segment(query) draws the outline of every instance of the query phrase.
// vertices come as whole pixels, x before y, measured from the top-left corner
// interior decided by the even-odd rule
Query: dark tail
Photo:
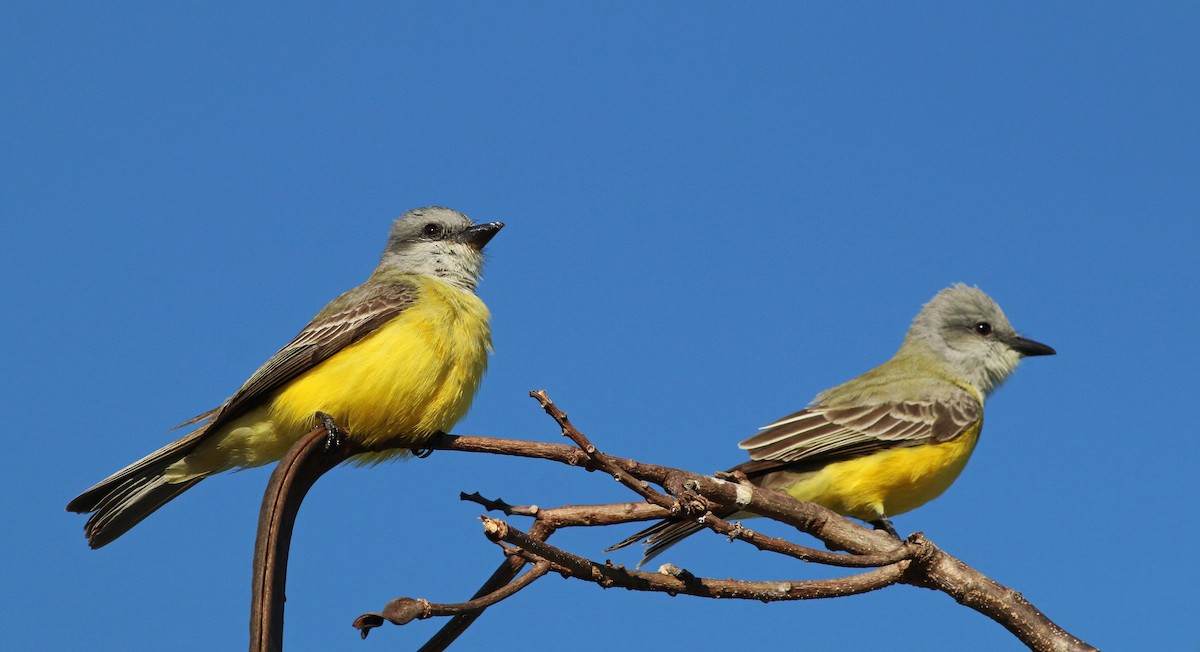
[[[644,539],[647,541],[642,560],[637,564],[639,568],[678,542],[705,528],[700,523],[692,520],[683,521],[663,520],[606,549],[605,552],[611,551],[626,547]]]
[[[85,533],[90,547],[99,548],[116,539],[162,506],[199,482],[203,477],[171,483],[164,476],[167,467],[186,456],[200,440],[207,428],[200,429],[128,466],[84,492],[69,503],[66,509],[71,512],[92,514],[85,526]]]
[[[646,539],[646,546],[641,561],[637,564],[639,568],[674,545],[706,527],[695,520],[663,520],[606,549],[605,552],[611,551],[626,547],[641,540]],[[783,463],[773,460],[749,460],[730,469],[725,473],[742,472],[755,486],[764,486],[765,481],[768,488],[778,488],[768,481],[772,474],[782,468],[796,468],[796,463]],[[753,517],[750,513],[733,510],[716,513],[721,519]],[[796,482],[795,474],[787,476],[792,483]],[[799,469],[795,473],[803,472]]]

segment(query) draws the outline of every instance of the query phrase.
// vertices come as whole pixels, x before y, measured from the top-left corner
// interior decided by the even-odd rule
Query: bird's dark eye
[[[991,324],[987,322],[979,322],[974,325],[974,331],[978,334],[982,336],[987,336],[991,334],[993,330]]]
[[[441,238],[444,233],[444,229],[442,225],[435,223],[428,223],[423,228],[423,235],[429,238]]]

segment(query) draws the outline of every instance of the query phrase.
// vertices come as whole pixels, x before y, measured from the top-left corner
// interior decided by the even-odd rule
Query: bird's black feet
[[[332,416],[323,412],[316,412],[316,418],[326,430],[325,452],[328,453],[338,449],[344,444],[345,433],[336,425]]]
[[[888,518],[884,517],[869,523],[874,527],[875,530],[881,530],[886,532],[898,540],[902,540]]]
[[[424,459],[430,456],[434,450],[433,448],[417,447],[413,447],[408,450],[418,459]],[[445,436],[448,434],[442,431],[436,431],[429,439],[434,439]]]

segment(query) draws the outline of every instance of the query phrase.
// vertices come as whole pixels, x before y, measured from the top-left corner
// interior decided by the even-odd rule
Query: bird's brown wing
[[[340,350],[366,336],[413,304],[418,296],[418,289],[412,284],[397,284],[382,292],[367,286],[361,286],[341,296],[320,313],[292,340],[265,362],[243,385],[238,391],[219,407],[196,417],[183,425],[211,419],[214,425],[241,412],[247,405],[277,389]],[[355,301],[355,292],[375,294],[365,301]]]
[[[117,488],[125,486],[137,479],[159,476],[163,469],[187,455],[224,421],[237,415],[248,406],[347,346],[366,336],[413,304],[418,296],[418,289],[412,284],[396,283],[383,288],[369,285],[360,286],[342,295],[323,310],[291,341],[270,358],[235,394],[219,407],[181,425],[210,421],[209,425],[195,431],[118,471],[81,494],[68,505],[68,510],[83,513],[94,511]]]
[[[738,446],[748,451],[752,460],[736,468],[756,476],[785,466],[819,466],[832,461],[856,457],[889,448],[953,440],[982,419],[982,405],[976,397],[965,391],[957,391],[935,399],[882,403],[853,407],[831,407],[819,404],[807,408],[766,426],[761,432],[741,442]]]

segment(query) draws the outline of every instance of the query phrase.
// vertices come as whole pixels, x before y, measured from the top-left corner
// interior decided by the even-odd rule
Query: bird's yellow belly
[[[331,415],[353,440],[368,445],[395,443],[405,446],[416,445],[438,430],[448,431],[467,411],[484,372],[490,340],[485,307],[475,296],[455,290],[437,292],[422,287],[423,299],[368,337],[350,346],[296,379],[276,395],[270,406],[271,419],[283,430],[305,432],[314,424],[313,416],[317,410]],[[450,291],[461,293],[460,297],[447,296]]]
[[[965,466],[978,440],[981,424],[977,424],[966,433],[948,442],[885,450],[858,458],[830,464],[787,489],[787,493],[800,500],[818,503],[843,515],[869,521],[905,513],[926,503],[943,493],[959,475]]]
[[[491,345],[488,308],[472,293],[429,279],[420,284],[421,299],[372,333],[301,374],[255,408],[227,422],[216,435],[167,472],[172,482],[238,467],[252,467],[276,461],[315,424],[316,412],[328,413],[353,441],[370,446],[385,444],[402,447],[395,451],[367,456],[357,460],[372,462],[404,453],[403,448],[418,446],[437,431],[449,431],[467,412],[485,370]]]

